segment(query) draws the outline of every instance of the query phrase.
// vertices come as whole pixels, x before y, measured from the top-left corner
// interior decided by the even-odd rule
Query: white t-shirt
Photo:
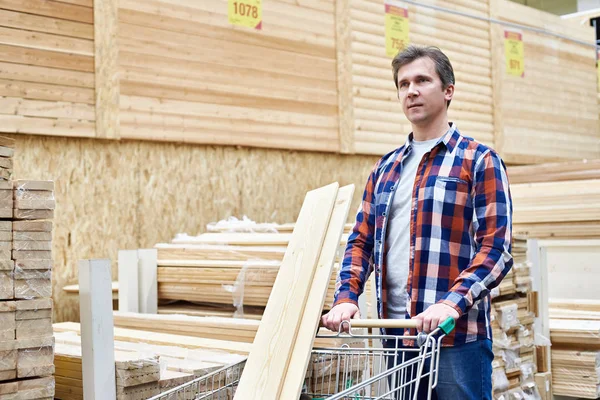
[[[386,248],[389,249],[385,255],[386,259],[386,272],[388,317],[392,319],[404,319],[408,299],[407,284],[410,256],[410,223],[412,200],[412,194],[418,167],[424,154],[430,151],[440,138],[420,142],[413,140],[411,152],[403,161],[400,181],[394,194],[390,210],[386,234]]]

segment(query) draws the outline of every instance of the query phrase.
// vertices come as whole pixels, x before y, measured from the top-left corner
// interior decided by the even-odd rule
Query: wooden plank
[[[72,54],[76,54],[88,56],[93,56],[93,41],[86,39],[73,38],[47,33],[26,31],[21,28],[17,29],[0,26],[0,43],[8,45],[19,46],[29,48],[54,51]]]
[[[85,39],[93,39],[93,25],[65,20],[56,18],[30,14],[23,12],[16,12],[0,9],[0,26],[24,29],[29,31],[50,33],[70,37]]]
[[[0,96],[11,97],[20,97],[25,99],[59,101],[57,102],[81,103],[94,104],[94,92],[90,89],[38,83],[8,80],[0,79]]]
[[[157,249],[138,249],[139,269],[139,304],[140,312],[143,313],[156,314],[158,305],[157,282]]]
[[[300,212],[292,238],[286,252],[269,301],[254,342],[254,350],[250,353],[235,396],[236,400],[260,398],[266,400],[277,399],[292,352],[289,344],[295,342],[302,315],[325,235],[339,187],[336,183],[308,193]]]
[[[13,81],[20,81],[42,83],[54,85],[60,85],[93,89],[94,87],[94,76],[93,72],[89,72],[67,71],[59,69],[28,65],[14,64],[10,62],[0,62],[0,77]]]
[[[80,303],[81,319],[82,355],[83,388],[86,399],[95,399],[116,398],[115,385],[115,366],[111,286],[111,268],[109,260],[80,260],[79,266]]]
[[[95,38],[94,42],[95,48],[95,80],[96,102],[96,134],[97,138],[120,139],[119,124],[119,104],[120,100],[118,50],[121,43],[117,43],[118,27],[118,0],[94,0],[94,26]]]
[[[85,72],[94,72],[93,66],[94,58],[88,56],[73,54],[67,54],[54,51],[26,48],[15,46],[0,44],[0,61],[39,66],[46,67]]]
[[[308,299],[301,318],[296,340],[293,344],[293,349],[280,393],[277,398],[299,398],[301,392],[306,372],[311,356],[311,352],[320,320],[327,290],[329,285],[335,258],[340,246],[340,240],[347,217],[354,192],[354,184],[339,189],[330,221],[309,292]]]
[[[118,310],[124,312],[139,312],[139,281],[138,254],[137,250],[119,250],[118,255],[118,280],[120,289],[118,293]]]
[[[8,132],[30,134],[37,134],[59,136],[82,137],[95,137],[95,121],[84,121],[73,119],[32,117],[0,114],[0,122],[3,131]]]
[[[114,328],[114,336],[116,340],[135,343],[144,343],[169,346],[174,345],[188,349],[202,349],[223,350],[233,354],[246,355],[250,352],[252,345],[248,343],[238,343],[221,340],[190,337],[181,335],[167,334],[148,332],[119,328]],[[66,322],[68,323],[61,323],[53,324],[54,332],[80,332],[80,327],[78,323]]]
[[[52,232],[53,225],[52,221],[12,221],[12,230],[16,232],[26,231],[37,232]]]
[[[0,0],[0,8],[15,11],[25,12],[27,13],[52,17],[68,20],[92,24],[94,22],[92,9],[88,7],[83,7],[50,0]]]

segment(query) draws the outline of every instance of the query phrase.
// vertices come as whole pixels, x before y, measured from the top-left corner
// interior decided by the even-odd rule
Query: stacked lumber
[[[580,398],[593,399],[600,398],[600,351],[586,351],[559,349],[553,349],[551,355],[553,382],[552,382],[554,394]]]
[[[303,388],[314,342],[314,335],[317,330],[335,258],[340,246],[340,239],[351,202],[354,186],[341,187],[336,183],[307,193],[273,288],[235,395],[236,400],[261,398],[267,400],[285,398],[298,398]]]
[[[518,395],[529,394],[536,392],[535,373],[537,371],[534,341],[534,330],[533,326],[536,306],[527,295],[531,290],[531,271],[527,261],[526,248],[526,239],[514,236],[512,250],[514,265],[499,287],[492,291],[492,326],[494,358],[493,363],[493,391],[497,399],[519,398]]]
[[[115,358],[117,399],[126,400],[142,400],[224,367],[244,360],[245,356],[227,352],[221,349],[215,350],[197,347],[190,350],[189,346],[194,346],[195,338],[172,334],[167,342],[164,338],[153,338],[152,333],[132,330],[119,330],[119,339],[115,341]],[[56,350],[56,398],[64,400],[83,400],[82,386],[81,343],[78,324],[55,324]]]
[[[119,1],[118,41],[119,45],[120,107],[120,131],[123,138],[193,142],[197,143],[287,148],[334,152],[339,150],[335,26],[335,6],[333,2],[261,2],[263,16],[270,27],[260,31],[232,26],[228,23],[226,3],[216,7],[213,1],[208,0],[180,3],[165,1],[147,2],[135,0]],[[241,97],[233,76],[245,81],[245,93]],[[254,67],[240,72],[237,60],[241,59]],[[197,54],[196,48],[204,48],[210,56]],[[291,47],[295,50],[293,60],[288,57]]]
[[[600,199],[600,159],[579,162],[544,164],[530,166],[510,167],[508,171],[511,182],[511,189],[514,205],[514,232],[536,238],[587,238],[600,237],[600,210],[598,206]]]
[[[208,225],[208,229],[213,231],[194,236],[181,234],[176,236],[170,244],[157,244],[158,256],[158,296],[160,301],[182,301],[233,306],[241,312],[245,306],[265,307],[269,297],[292,233],[279,233],[277,229],[291,230],[294,225],[260,224],[247,220],[242,223],[231,222],[231,226],[222,222]],[[330,278],[325,309],[329,309],[332,303],[339,266],[336,264]],[[348,236],[347,230],[340,239],[340,246],[345,247]],[[345,229],[351,229],[350,225],[346,224]]]
[[[54,1],[3,1],[0,13],[2,22],[0,29],[3,39],[0,49],[0,123],[3,132],[51,135],[95,137],[95,79],[101,80],[99,76],[95,76],[93,0],[79,0],[70,4]]]
[[[13,160],[15,141],[14,139],[6,137],[0,137],[0,214],[0,218],[11,218],[12,214],[13,204],[12,187],[9,181],[12,177],[13,173]]]
[[[52,265],[52,221],[54,205],[54,185],[53,181],[8,180],[12,174],[12,161],[14,140],[0,137],[0,319],[0,393],[6,394],[11,398],[51,398],[54,393],[54,371],[52,315],[51,283]]]
[[[115,327],[144,331],[157,332],[203,338],[225,340],[234,342],[253,343],[255,336],[260,324],[260,320],[220,317],[198,317],[186,315],[175,315],[143,314],[131,312],[114,311],[113,318]],[[337,347],[356,341],[339,338],[316,338],[314,347]],[[317,334],[331,336],[331,332],[322,327]]]
[[[600,397],[600,301],[596,300],[572,299],[549,299],[550,317],[550,332],[552,344],[551,353],[552,381],[553,389],[555,394],[573,397],[595,399]]]

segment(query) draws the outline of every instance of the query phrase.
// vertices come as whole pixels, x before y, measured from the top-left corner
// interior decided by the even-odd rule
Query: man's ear
[[[448,101],[452,100],[452,98],[454,95],[454,86],[451,82],[444,90],[444,98]]]
[[[450,84],[445,88],[444,93],[446,102],[447,101],[451,101],[453,97],[454,93],[454,84]]]

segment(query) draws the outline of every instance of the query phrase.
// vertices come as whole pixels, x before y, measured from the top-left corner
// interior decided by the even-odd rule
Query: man
[[[512,208],[507,177],[503,161],[493,150],[460,133],[456,124],[448,122],[447,110],[454,95],[454,73],[449,59],[437,48],[410,46],[392,60],[393,77],[404,114],[411,123],[413,131],[403,146],[384,156],[377,162],[368,179],[353,231],[349,238],[339,277],[334,306],[323,318],[322,323],[331,330],[337,330],[341,321],[359,317],[357,301],[371,272],[375,270],[379,318],[416,319],[418,330],[429,333],[448,317],[456,319],[456,329],[443,340],[440,356],[439,382],[433,397],[442,400],[491,399],[492,352],[491,347],[490,290],[497,286],[512,266],[511,248]],[[386,334],[405,334],[402,330],[387,329]]]

